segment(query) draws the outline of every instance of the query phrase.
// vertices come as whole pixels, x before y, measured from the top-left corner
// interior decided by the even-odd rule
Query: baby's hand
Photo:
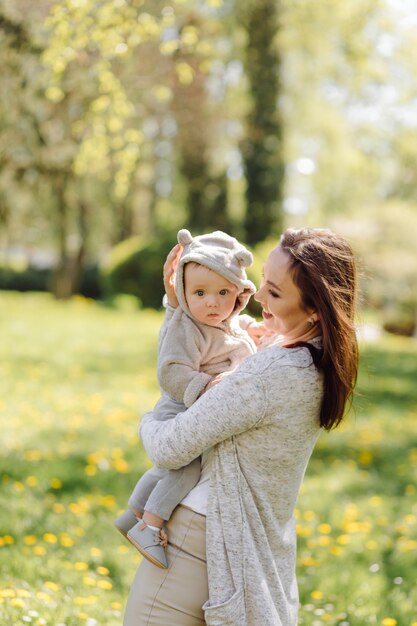
[[[268,336],[274,334],[274,333],[269,330],[265,327],[264,322],[252,322],[247,329],[249,335],[257,346],[260,345],[261,341],[264,336]]]
[[[163,279],[165,291],[167,296],[168,303],[172,308],[177,308],[179,304],[175,291],[175,278],[176,270],[178,266],[178,263],[183,247],[178,243],[169,253],[163,267]]]
[[[212,378],[212,379],[207,385],[204,390],[203,393],[214,386],[218,384],[224,378],[234,372],[233,371],[233,370],[229,371],[223,372]]]

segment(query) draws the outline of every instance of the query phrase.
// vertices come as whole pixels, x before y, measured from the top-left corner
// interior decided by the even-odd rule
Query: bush
[[[18,269],[7,266],[0,266],[0,290],[27,292],[31,291],[38,292],[50,291],[54,268],[45,268],[41,269],[30,265],[22,269]],[[101,287],[98,267],[95,265],[88,265],[82,270],[78,292],[83,296],[95,299],[101,298]]]
[[[0,290],[8,290],[24,292],[31,291],[48,291],[52,273],[50,269],[41,269],[30,266],[20,270],[9,267],[0,267]]]
[[[102,298],[103,292],[101,283],[101,279],[99,267],[95,264],[91,264],[84,267],[81,274],[80,280],[80,284],[78,292],[85,297],[97,300]]]
[[[176,242],[176,234],[166,234],[162,236],[146,242],[140,237],[131,238],[115,246],[105,264],[101,268],[101,280],[104,296],[110,298],[122,293],[135,296],[145,307],[160,308],[164,292],[162,276],[163,272],[163,267],[167,254]]]
[[[407,299],[396,303],[385,311],[383,317],[383,328],[388,332],[393,334],[411,337],[416,334],[417,306],[417,302],[412,299]]]

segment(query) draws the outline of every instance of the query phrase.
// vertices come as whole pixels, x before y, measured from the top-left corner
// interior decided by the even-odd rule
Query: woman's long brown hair
[[[330,430],[338,425],[344,417],[346,405],[352,398],[357,377],[358,363],[358,349],[354,321],[357,292],[357,281],[355,261],[352,251],[346,240],[327,229],[314,229],[307,228],[297,230],[287,229],[281,237],[280,246],[290,257],[290,269],[293,280],[301,293],[302,305],[306,310],[316,310],[323,340],[323,351],[316,363],[324,375],[324,394],[320,415],[320,423],[323,428]]]

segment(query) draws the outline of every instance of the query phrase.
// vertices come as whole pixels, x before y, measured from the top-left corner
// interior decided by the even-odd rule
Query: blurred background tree
[[[163,254],[180,226],[201,232],[221,227],[252,245],[260,263],[264,239],[276,237],[285,226],[317,225],[334,228],[351,239],[364,267],[364,303],[381,309],[390,328],[394,316],[414,332],[416,315],[415,246],[412,234],[417,231],[415,111],[417,88],[413,50],[416,42],[416,12],[406,0],[324,0],[313,7],[308,0],[241,0],[173,0],[169,2],[138,0],[0,0],[2,87],[0,95],[0,287],[52,289],[58,298],[80,291],[94,297],[119,291],[131,292],[139,271],[131,260],[143,258],[151,247],[157,281]],[[139,297],[146,306],[155,300],[142,291]],[[110,279],[113,269],[119,277],[130,275],[129,281]]]

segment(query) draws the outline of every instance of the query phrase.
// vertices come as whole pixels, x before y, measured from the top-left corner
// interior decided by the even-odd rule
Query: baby
[[[179,305],[176,309],[166,304],[166,316],[160,332],[158,351],[158,379],[163,395],[154,410],[155,419],[164,420],[174,417],[196,401],[215,376],[232,371],[248,356],[256,351],[255,342],[262,333],[262,325],[247,315],[239,315],[256,289],[252,282],[247,279],[245,268],[253,263],[252,254],[234,238],[220,231],[194,237],[184,228],[178,232],[178,241],[183,247],[175,277],[175,290]],[[200,459],[196,459],[184,468],[170,471],[152,468],[140,478],[129,499],[129,509],[115,521],[116,528],[150,561],[161,568],[168,568],[165,550],[168,538],[162,524],[169,519],[174,509],[197,483],[200,476]]]

